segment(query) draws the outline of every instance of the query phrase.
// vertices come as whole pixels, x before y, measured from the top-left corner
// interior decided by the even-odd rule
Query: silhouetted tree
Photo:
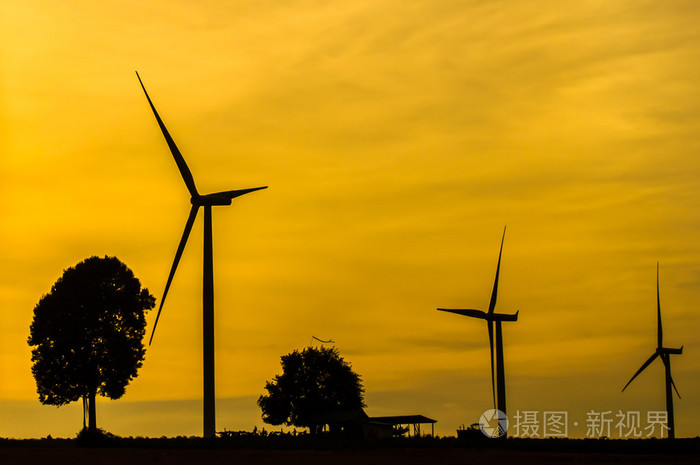
[[[309,427],[314,434],[314,428],[309,419],[319,414],[331,412],[354,410],[364,407],[364,391],[360,376],[353,371],[351,367],[339,354],[336,348],[322,348],[307,347],[302,352],[296,351],[281,357],[282,373],[266,383],[267,395],[261,395],[258,400],[264,422],[275,425],[285,424],[298,427]]]
[[[146,288],[142,289],[139,281],[128,267],[114,256],[101,258],[93,256],[66,270],[47,294],[43,296],[35,307],[28,342],[32,347],[32,369],[41,403],[59,406],[81,399],[88,413],[88,429],[96,432],[95,399],[96,393],[114,400],[124,395],[126,387],[141,366],[145,351],[142,341],[146,327],[145,312],[155,307],[155,300]]]

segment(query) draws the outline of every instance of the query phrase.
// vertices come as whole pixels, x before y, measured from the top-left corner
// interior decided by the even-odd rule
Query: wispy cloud
[[[523,390],[566,372],[556,386],[578,385],[577,370],[585,371],[599,387],[619,382],[603,363],[623,371],[653,334],[656,260],[661,261],[663,301],[668,337],[691,348],[696,341],[699,260],[696,181],[700,168],[696,160],[700,42],[694,23],[698,7],[688,3],[624,2],[395,2],[157,2],[146,5],[126,0],[105,5],[78,0],[58,4],[38,0],[2,6],[3,73],[0,115],[0,216],[0,300],[0,368],[0,399],[30,399],[35,396],[26,341],[33,306],[65,268],[92,254],[117,254],[159,298],[188,210],[188,197],[132,71],[137,68],[204,192],[268,184],[271,188],[214,213],[219,387],[223,397],[254,396],[279,367],[279,355],[307,344],[311,334],[330,334],[373,389],[426,404],[440,418],[457,388],[431,394],[436,385],[413,382],[434,377],[448,385],[483,381],[488,399],[488,343],[483,325],[438,314],[436,306],[483,308],[488,303],[502,227],[508,224],[498,308],[521,310],[519,323],[507,327],[506,346],[516,408]],[[199,397],[200,352],[201,228],[196,225],[174,282],[169,301],[140,377],[127,389],[130,401]],[[690,349],[679,361],[679,389],[692,391],[698,384]],[[590,394],[591,408],[610,399],[602,387]],[[684,400],[683,412],[697,417],[698,404]],[[479,381],[460,378],[467,367]]]

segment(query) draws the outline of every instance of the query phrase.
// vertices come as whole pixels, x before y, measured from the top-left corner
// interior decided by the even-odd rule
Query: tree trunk
[[[96,422],[96,411],[95,398],[96,394],[94,392],[89,395],[88,402],[88,430],[94,433],[97,429]]]
[[[87,398],[86,396],[82,396],[83,406],[83,430],[87,429],[86,428],[87,408]]]

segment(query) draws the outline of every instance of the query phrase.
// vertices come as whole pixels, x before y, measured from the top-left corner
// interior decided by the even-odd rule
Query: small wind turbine
[[[214,372],[214,316],[212,227],[211,212],[212,206],[230,205],[233,198],[268,187],[260,187],[227,191],[204,195],[200,195],[197,191],[193,177],[184,159],[156,110],[137,71],[137,76],[148,101],[184,181],[187,188],[191,195],[190,201],[192,205],[165,287],[149,343],[150,346],[170,286],[190,233],[200,207],[204,207],[203,285],[203,428],[203,436],[209,438],[216,435],[215,409]]]
[[[514,314],[505,314],[495,313],[501,260],[502,252],[506,229],[504,228],[500,250],[495,279],[490,302],[488,312],[472,309],[450,309],[438,308],[438,310],[486,320],[488,329],[491,361],[492,388],[494,403],[494,407],[506,415],[506,397],[504,363],[502,332],[502,321],[517,321],[518,311]],[[496,330],[496,348],[495,352],[496,360],[496,373],[494,376],[494,322]],[[507,430],[502,432],[505,438]]]
[[[673,388],[680,399],[680,396],[671,375],[671,370],[670,355],[675,354],[682,354],[683,346],[679,349],[667,348],[663,347],[663,336],[661,314],[660,303],[659,280],[659,265],[657,261],[657,347],[655,351],[651,356],[634,375],[622,390],[624,392],[633,380],[659,356],[664,364],[665,370],[666,404],[668,427],[668,439],[675,439],[675,434],[673,404],[673,392],[671,388]]]

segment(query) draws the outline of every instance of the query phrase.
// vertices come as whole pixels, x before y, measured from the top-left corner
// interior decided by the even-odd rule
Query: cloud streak
[[[187,194],[132,72],[137,68],[203,191],[268,183],[271,187],[214,216],[219,391],[223,397],[255,397],[278,368],[280,355],[305,345],[313,333],[330,334],[374,391],[421,404],[440,420],[461,407],[462,423],[488,400],[488,350],[482,326],[436,313],[437,306],[484,307],[492,285],[500,231],[508,224],[498,308],[520,310],[520,322],[505,329],[512,404],[545,402],[522,391],[551,382],[568,394],[580,381],[576,370],[585,370],[593,385],[590,408],[606,404],[617,392],[615,372],[636,368],[638,353],[653,334],[656,260],[660,260],[667,336],[690,348],[696,343],[699,261],[697,129],[700,40],[693,23],[698,7],[680,2],[658,7],[655,2],[533,2],[295,2],[115,2],[105,5],[75,0],[56,5],[34,0],[2,8],[4,51],[0,127],[4,155],[0,164],[0,299],[0,369],[9,375],[0,380],[0,399],[10,402],[35,398],[26,341],[33,306],[64,269],[93,254],[116,254],[134,269],[141,282],[159,297],[186,215]],[[172,400],[200,396],[201,226],[196,223],[161,321],[158,338],[124,402],[149,402],[164,392]],[[685,398],[677,415],[680,434],[697,434],[700,405]],[[693,392],[700,382],[690,350],[678,362],[680,391]],[[458,386],[484,381],[484,396],[464,400]],[[558,400],[574,409],[579,400],[562,394]],[[654,405],[640,393],[629,393],[641,405]],[[405,413],[397,402],[379,410]],[[439,395],[432,392],[439,384],[451,387]]]

